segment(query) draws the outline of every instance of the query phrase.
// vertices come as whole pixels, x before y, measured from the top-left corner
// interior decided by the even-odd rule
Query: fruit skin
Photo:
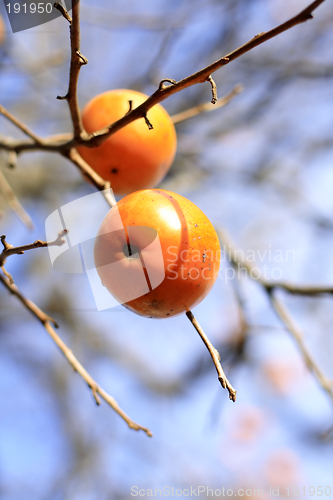
[[[77,147],[79,152],[83,158],[101,177],[111,182],[111,187],[116,195],[128,194],[137,190],[154,187],[164,178],[172,163],[176,152],[177,141],[175,129],[171,119],[167,112],[161,105],[157,104],[149,110],[147,116],[154,129],[149,130],[144,118],[132,122],[111,136],[97,148]],[[132,101],[132,110],[147,100],[148,96],[133,90],[120,89],[105,92],[94,97],[84,108],[82,112],[83,123],[86,130],[91,133],[103,128],[123,117],[130,109],[129,101]]]
[[[95,241],[94,252],[95,265],[102,282],[111,294],[127,308],[133,312],[149,318],[165,318],[181,314],[189,310],[202,301],[214,285],[219,271],[221,252],[219,241],[213,225],[201,210],[185,197],[168,191],[157,189],[136,191],[120,200],[107,214],[100,227]],[[143,273],[141,261],[145,262],[145,275],[154,278],[158,277],[158,266],[163,266],[165,273],[165,279],[157,281],[158,286],[140,296],[136,295],[133,300],[127,300],[128,295],[139,282]],[[155,238],[150,232],[156,229],[163,256],[162,264],[157,249],[147,252],[143,249]],[[126,257],[124,251],[128,252],[129,241],[134,254],[136,246],[141,252],[141,258]],[[121,272],[103,266],[109,262],[120,262]],[[139,226],[146,228],[140,231]],[[124,229],[120,231],[121,223]]]

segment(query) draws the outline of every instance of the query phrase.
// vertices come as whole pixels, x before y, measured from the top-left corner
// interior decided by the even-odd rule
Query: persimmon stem
[[[229,394],[229,399],[235,402],[236,400],[236,390],[232,386],[228,380],[221,365],[220,360],[220,356],[216,348],[212,344],[206,335],[195,317],[191,311],[187,311],[186,315],[193,325],[199,334],[201,338],[208,350],[211,356],[217,372],[218,374],[218,378],[223,388],[228,390]]]

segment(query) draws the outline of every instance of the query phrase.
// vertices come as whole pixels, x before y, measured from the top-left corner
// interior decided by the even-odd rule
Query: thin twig
[[[69,150],[72,146],[78,142],[73,140],[73,134],[60,134],[58,135],[50,136],[45,138],[41,138],[39,143],[24,140],[20,140],[14,139],[10,137],[2,137],[0,140],[0,149],[19,154],[23,152],[45,151],[62,153]]]
[[[333,294],[333,286],[317,285],[302,285],[286,282],[272,282],[274,283],[267,282],[267,288],[279,288],[291,294],[301,295],[306,296],[313,296],[327,294]]]
[[[220,362],[220,356],[218,352],[211,343],[191,311],[187,311],[186,315],[199,334],[201,338],[208,350],[212,358],[215,367],[218,374],[218,378],[223,388],[228,390],[229,394],[229,399],[235,402],[236,400],[236,390],[232,386],[228,380],[224,372]]]
[[[5,262],[8,257],[15,254],[19,255],[20,254],[24,254],[25,251],[34,249],[38,248],[54,246],[60,246],[65,243],[63,236],[69,232],[65,229],[59,233],[57,237],[54,241],[50,242],[40,241],[42,240],[36,240],[34,243],[15,247],[7,243],[5,234],[0,237],[0,238],[3,245],[4,249],[0,255],[0,266],[3,266]]]
[[[177,124],[202,113],[212,111],[217,109],[226,105],[238,94],[243,91],[243,87],[240,85],[236,85],[233,90],[218,100],[214,106],[213,106],[211,102],[203,103],[181,112],[170,117],[175,125]]]
[[[253,271],[256,269],[253,263],[239,255],[243,253],[237,250],[226,232],[218,227],[217,232],[220,239],[223,243],[222,247],[230,262],[238,269],[242,268],[246,270],[248,275],[254,279],[257,283],[261,285],[266,292],[273,307],[276,312],[296,342],[306,364],[312,372],[320,385],[333,401],[333,382],[328,379],[322,372],[306,347],[303,340],[303,335],[300,329],[293,319],[283,302],[276,297],[275,289],[279,288],[290,293],[299,293],[302,295],[310,295],[326,293],[331,293],[331,288],[325,287],[305,287],[279,282],[269,282],[260,276],[253,278]]]
[[[102,397],[116,412],[127,424],[130,428],[138,431],[143,430],[150,438],[152,435],[151,431],[147,428],[141,426],[133,421],[119,406],[115,399],[111,396],[99,386],[73,354],[73,353],[56,333],[51,323],[57,328],[58,326],[54,319],[45,314],[40,308],[31,301],[23,296],[19,289],[14,285],[9,283],[7,279],[0,274],[0,280],[10,293],[14,294],[29,311],[41,322],[48,333],[64,355],[74,370],[77,371],[90,388],[97,404],[99,405],[100,401],[98,395]]]
[[[316,0],[297,15],[284,23],[266,33],[261,33],[257,35],[248,42],[210,65],[186,78],[177,82],[171,79],[163,79],[158,88],[146,101],[119,120],[99,131],[94,133],[88,140],[90,144],[86,143],[90,148],[101,144],[108,137],[133,121],[146,115],[149,109],[174,94],[184,89],[196,84],[205,82],[210,75],[219,69],[261,44],[290,29],[299,24],[303,23],[312,18],[312,12],[321,4],[326,0]],[[168,81],[172,84],[166,87],[162,82]]]
[[[10,207],[16,214],[19,218],[28,228],[28,229],[33,230],[34,226],[32,221],[30,217],[21,204],[17,198],[14,192],[6,179],[0,169],[0,191],[3,195],[3,196]]]
[[[323,373],[314,360],[311,354],[304,344],[303,335],[299,327],[296,323],[285,305],[276,295],[273,291],[268,293],[272,306],[296,342],[306,364],[309,370],[312,371],[320,385],[329,396],[333,402],[333,381],[328,379]]]
[[[71,18],[63,7],[56,3],[55,6],[70,23],[70,35],[71,59],[68,91],[64,99],[68,100],[73,125],[74,133],[72,144],[74,145],[87,138],[87,134],[83,126],[82,117],[78,103],[77,89],[79,74],[82,65],[88,64],[88,60],[80,53],[80,2],[76,2],[72,7],[73,18]],[[77,166],[84,176],[90,180],[103,194],[106,200],[111,207],[115,205],[116,201],[110,189],[111,186],[109,181],[106,181],[93,170],[87,162],[85,162],[74,147],[67,145],[67,149],[63,149],[63,155],[68,158],[71,162]]]
[[[32,139],[37,145],[41,143],[41,138],[39,137],[23,123],[13,115],[1,105],[0,106],[0,113],[4,116],[9,120],[26,135]]]
[[[67,95],[63,97],[68,103],[72,120],[74,132],[74,138],[79,140],[80,138],[85,136],[85,131],[83,125],[82,118],[78,102],[77,89],[80,68],[88,62],[86,58],[80,53],[80,2],[73,2],[72,9],[72,20],[68,13],[60,4],[56,2],[55,6],[70,23],[70,35],[71,57],[69,83]]]
[[[69,145],[76,143],[71,135],[69,140],[69,134],[62,134],[44,139],[42,143],[38,145],[31,142],[22,142],[9,139],[0,140],[0,148],[19,153],[23,151],[31,151],[42,150],[52,152],[58,152],[70,160],[81,172],[85,176],[105,195],[107,201],[111,207],[116,204],[115,198],[108,193],[103,192],[110,189],[110,182],[106,181],[91,168],[89,164],[85,161],[83,159],[75,148]]]
[[[217,87],[215,82],[211,75],[210,74],[207,78],[207,81],[211,84],[212,96],[211,102],[214,106],[215,105],[218,99],[217,98]]]
[[[111,190],[111,185],[109,181],[106,181],[93,170],[87,162],[86,163],[75,148],[72,148],[68,153],[64,155],[74,164],[77,166],[83,175],[89,179],[95,186],[99,190],[101,191],[103,195],[110,207],[112,207],[116,204],[116,200]]]
[[[70,24],[72,23],[72,19],[68,12],[67,11],[63,6],[63,5],[58,2],[56,2],[55,1],[54,6],[62,15],[69,23]]]
[[[147,115],[145,115],[144,118],[146,124],[148,128],[148,130],[152,130],[154,128],[152,124],[149,120]]]

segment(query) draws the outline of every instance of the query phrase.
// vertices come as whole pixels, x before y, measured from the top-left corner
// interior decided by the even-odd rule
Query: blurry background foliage
[[[220,353],[230,380],[238,392],[235,405],[217,382],[214,367],[204,346],[185,316],[159,321],[141,318],[120,307],[101,313],[77,310],[78,296],[84,293],[73,276],[53,271],[46,248],[9,258],[7,268],[22,291],[61,324],[59,333],[88,370],[134,420],[152,429],[154,438],[133,431],[104,403],[97,408],[87,387],[71,369],[38,322],[2,287],[1,292],[0,334],[0,499],[98,500],[131,498],[130,487],[152,488],[206,485],[212,488],[257,488],[330,485],[332,489],[332,441],[321,434],[332,425],[332,403],[308,371],[291,337],[271,309],[266,294],[251,279],[242,279],[237,288],[225,276],[227,262],[221,264],[221,275],[209,296],[193,311]],[[285,33],[255,49],[214,74],[219,98],[240,82],[245,90],[226,107],[204,114],[177,125],[178,149],[174,165],[161,187],[179,192],[197,204],[215,225],[223,225],[243,252],[280,251],[284,257],[279,263],[264,255],[256,267],[268,266],[268,274],[278,267],[282,279],[300,283],[332,284],[333,272],[333,28],[332,4],[326,1],[315,13],[314,19]],[[167,0],[81,2],[82,52],[90,62],[80,71],[79,100],[81,107],[96,94],[112,88],[132,88],[151,95],[162,78],[181,79],[213,62],[260,32],[265,31],[290,18],[309,3],[303,0]],[[61,17],[45,25],[13,35],[7,23],[5,40],[0,49],[0,103],[41,136],[72,131],[67,103],[55,99],[67,92],[69,60],[68,23]],[[56,154],[22,153],[15,169],[8,169],[6,153],[0,153],[1,169],[33,221],[36,229],[29,232],[0,197],[1,231],[11,244],[18,245],[45,238],[44,221],[51,212],[63,204],[93,192],[72,164]],[[327,376],[333,378],[333,310],[331,297],[300,297],[291,295],[283,297],[304,333],[306,344]],[[162,103],[171,115],[212,98],[209,83],[184,90]],[[1,116],[1,135],[23,138],[12,124]],[[240,311],[236,291],[241,297],[245,322]]]

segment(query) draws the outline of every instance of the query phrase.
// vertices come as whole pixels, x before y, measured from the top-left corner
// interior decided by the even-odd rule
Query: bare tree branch
[[[60,2],[56,2],[55,1],[54,6],[70,24],[72,23],[72,19],[68,12],[67,11]]]
[[[276,295],[273,291],[268,293],[272,305],[278,315],[289,331],[296,342],[306,364],[309,370],[312,371],[320,385],[329,396],[333,403],[333,380],[329,380],[323,373],[314,360],[309,350],[305,346],[302,332],[296,323],[285,305]]]
[[[161,82],[158,89],[143,103],[119,120],[105,128],[91,135],[87,142],[83,143],[87,146],[92,147],[100,144],[108,137],[126,125],[139,118],[146,116],[149,109],[174,94],[193,85],[206,82],[209,76],[216,71],[247,52],[267,41],[299,24],[303,23],[312,18],[312,12],[321,4],[326,0],[316,0],[292,19],[265,33],[261,33],[257,35],[248,42],[210,65],[184,79],[177,82],[170,79],[166,79]],[[167,86],[161,83],[168,81],[172,84]]]
[[[224,372],[220,362],[220,356],[218,352],[211,343],[210,341],[201,327],[191,311],[187,311],[186,315],[199,334],[204,343],[208,350],[212,358],[215,367],[218,374],[218,378],[223,388],[228,390],[229,394],[229,399],[235,402],[236,400],[236,390],[232,386],[228,380]]]
[[[108,204],[112,207],[116,204],[116,200],[111,190],[111,185],[109,181],[106,181],[96,173],[88,163],[83,159],[75,148],[71,148],[67,154],[64,154],[72,163],[76,165],[83,175],[91,181],[95,186],[95,187],[101,191]]]
[[[72,9],[73,18],[71,18],[66,10],[57,1],[54,5],[70,23],[70,35],[71,57],[69,83],[68,91],[65,97],[58,97],[58,99],[65,99],[68,103],[71,115],[74,131],[74,138],[79,139],[85,136],[85,131],[83,125],[81,114],[78,102],[77,89],[79,73],[82,66],[88,63],[87,59],[80,53],[80,3],[79,1],[73,2]]]
[[[8,280],[0,274],[0,280],[10,293],[16,296],[24,306],[27,309],[42,323],[45,329],[64,355],[74,370],[77,371],[90,388],[97,404],[100,404],[99,396],[101,396],[114,410],[127,424],[130,428],[138,431],[143,430],[150,438],[152,435],[151,431],[147,428],[141,426],[133,421],[119,406],[113,397],[108,394],[105,390],[101,388],[85,369],[72,352],[57,334],[52,326],[52,323],[57,329],[58,326],[55,320],[47,315],[31,301],[23,296],[19,290],[14,284],[10,284]]]
[[[292,294],[308,296],[313,296],[325,294],[333,294],[333,286],[317,285],[300,285],[292,283],[286,282],[276,282],[270,283],[268,282],[266,286],[269,288],[278,288],[282,289],[287,292]]]
[[[61,154],[65,151],[68,151],[74,142],[72,134],[57,134],[57,135],[44,138],[40,138],[40,142],[38,143],[29,141],[25,141],[14,139],[10,137],[3,137],[0,140],[0,148],[7,151],[12,151],[18,154],[24,152],[43,151],[56,152]]]
[[[0,267],[3,266],[7,258],[12,255],[17,254],[24,254],[25,251],[34,249],[39,248],[53,246],[60,246],[66,242],[63,237],[68,231],[65,229],[59,233],[57,237],[54,241],[50,242],[45,242],[37,239],[34,243],[21,246],[15,247],[7,243],[5,234],[0,237],[0,238],[3,245],[4,249],[0,255]]]
[[[23,132],[23,133],[29,137],[38,145],[41,143],[41,138],[39,137],[32,131],[23,123],[18,119],[15,117],[7,110],[1,105],[0,106],[0,113],[4,116]]]
[[[220,239],[223,243],[222,247],[231,263],[236,267],[245,269],[250,277],[260,284],[265,290],[274,309],[296,342],[306,364],[312,372],[320,385],[333,401],[333,381],[330,381],[322,372],[306,347],[303,340],[303,335],[300,329],[293,319],[285,305],[276,296],[275,289],[280,288],[290,293],[299,293],[302,295],[310,295],[328,293],[332,293],[332,288],[324,287],[304,287],[280,282],[269,282],[259,276],[254,276],[254,271],[257,270],[252,263],[242,257],[241,254],[234,246],[226,232],[222,229],[218,227],[217,232]]]
[[[72,56],[71,60],[70,81],[68,93],[64,98],[69,102],[74,129],[74,137],[66,143],[56,145],[50,140],[43,140],[40,148],[36,148],[36,144],[29,144],[17,141],[13,142],[6,140],[0,141],[0,147],[9,150],[15,150],[17,153],[24,150],[39,149],[57,151],[63,153],[79,144],[83,144],[88,147],[95,147],[101,144],[110,136],[133,121],[141,118],[145,118],[149,109],[174,94],[193,85],[206,82],[209,76],[216,71],[256,47],[299,24],[303,23],[312,18],[312,12],[320,6],[325,0],[316,0],[306,8],[288,21],[265,33],[260,33],[246,43],[220,59],[197,72],[177,82],[171,79],[162,80],[157,90],[143,103],[120,119],[106,127],[91,134],[86,134],[83,128],[81,115],[79,111],[76,92],[79,72],[80,68],[86,61],[79,51],[80,34],[79,27],[79,2],[73,8],[73,20],[71,24],[71,50]],[[167,81],[171,85],[164,85]]]

